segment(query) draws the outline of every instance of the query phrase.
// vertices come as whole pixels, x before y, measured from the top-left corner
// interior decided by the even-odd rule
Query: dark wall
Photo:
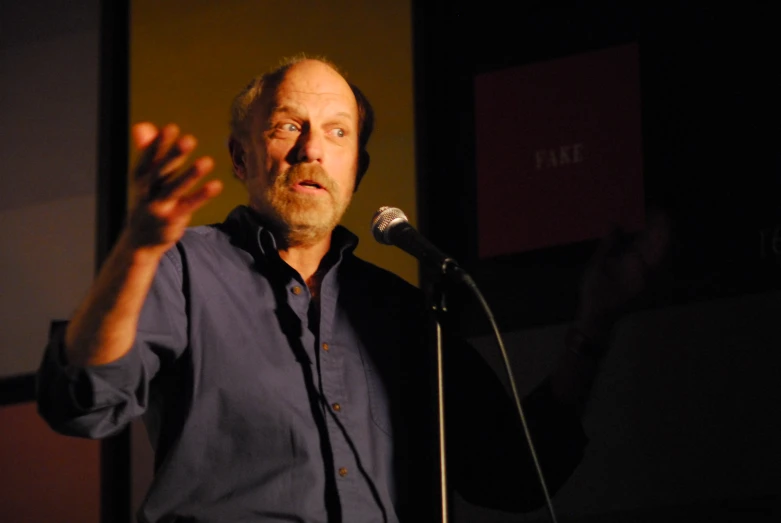
[[[530,2],[514,5],[489,0],[484,2],[414,2],[420,220],[425,232],[437,245],[464,263],[486,295],[505,333],[518,379],[527,390],[550,370],[560,352],[577,303],[579,279],[597,239],[512,255],[479,258],[476,203],[480,184],[476,171],[474,79],[482,73],[549,61],[629,44],[637,45],[640,76],[642,152],[645,206],[663,209],[671,219],[673,236],[667,266],[645,295],[617,325],[613,345],[602,366],[584,422],[591,443],[581,467],[556,498],[563,521],[768,521],[778,517],[781,427],[776,412],[781,393],[776,374],[781,362],[778,351],[779,269],[780,178],[781,99],[777,51],[779,40],[770,7],[756,3],[718,7],[635,5],[601,2]],[[473,339],[500,373],[500,363],[485,322],[472,305],[450,304]],[[460,503],[458,521],[518,521],[517,517],[489,512]],[[551,221],[566,210],[550,208]],[[506,228],[535,226],[508,223]]]
[[[487,290],[500,301],[531,289],[538,306],[524,310],[530,324],[568,319],[575,297],[571,285],[594,245],[590,242],[537,252],[519,258],[477,259],[474,92],[473,83],[478,74],[632,43],[638,46],[642,109],[643,163],[646,205],[664,208],[674,220],[673,275],[663,289],[656,289],[657,303],[673,303],[779,287],[779,244],[774,240],[781,218],[779,202],[781,154],[775,145],[781,134],[781,102],[778,98],[777,38],[769,8],[748,4],[739,10],[728,8],[617,6],[607,2],[555,3],[526,3],[509,13],[501,2],[418,3],[415,12],[416,75],[418,84],[419,164],[421,222],[439,246],[472,268],[478,277],[492,283],[514,267],[526,267],[534,277],[520,276],[518,285],[502,283],[503,291]],[[547,300],[553,287],[563,299]],[[550,208],[551,221],[564,210]]]

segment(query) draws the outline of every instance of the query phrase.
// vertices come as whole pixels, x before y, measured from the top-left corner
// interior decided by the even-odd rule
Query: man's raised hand
[[[131,133],[133,141],[140,154],[132,173],[132,187],[133,197],[129,214],[126,232],[132,245],[136,248],[162,254],[175,244],[182,236],[194,212],[221,192],[223,184],[218,180],[211,180],[194,190],[197,183],[213,169],[214,163],[211,157],[199,157],[185,168],[187,158],[196,146],[196,139],[191,135],[181,135],[178,127],[172,123],[158,130],[152,123],[144,122],[133,126]]]

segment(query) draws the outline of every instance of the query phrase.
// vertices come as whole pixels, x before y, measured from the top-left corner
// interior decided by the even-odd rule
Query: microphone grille
[[[371,228],[373,235],[378,242],[387,245],[392,245],[387,237],[386,233],[394,224],[401,222],[407,222],[409,218],[399,209],[394,207],[384,206],[376,210],[371,222]]]

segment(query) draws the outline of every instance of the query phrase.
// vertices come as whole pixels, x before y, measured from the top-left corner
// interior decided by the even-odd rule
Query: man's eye
[[[336,128],[331,131],[331,133],[335,136],[340,137],[340,138],[345,136],[345,132],[344,129],[338,128]]]
[[[282,130],[292,132],[296,132],[299,130],[297,125],[292,123],[285,123],[280,126]]]

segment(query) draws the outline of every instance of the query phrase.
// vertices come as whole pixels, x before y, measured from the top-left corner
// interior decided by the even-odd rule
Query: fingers
[[[180,175],[174,176],[161,177],[155,185],[150,190],[150,197],[157,200],[174,199],[182,197],[188,191],[202,178],[213,169],[214,163],[210,157],[203,157],[196,160],[190,168]]]
[[[150,124],[137,124],[132,130],[133,140],[136,146],[141,152],[134,169],[134,180],[149,172],[162,140],[162,132],[158,132],[154,126]]]
[[[158,131],[154,125],[148,122],[142,122],[133,126],[131,130],[131,134],[135,147],[140,150],[148,146],[156,138]]]
[[[177,212],[184,214],[191,214],[203,205],[216,196],[222,191],[223,186],[221,180],[211,180],[203,185],[202,187],[190,194],[179,199],[177,206]]]
[[[196,139],[191,135],[186,135],[175,141],[168,149],[168,150],[157,163],[159,174],[166,176],[180,168],[186,160],[188,155],[193,151],[197,143]]]
[[[190,189],[206,174],[213,169],[213,159],[206,157],[196,160],[190,168],[178,176],[173,174],[183,166],[191,152],[196,148],[197,140],[191,135],[180,136],[180,127],[170,123],[158,130],[152,123],[143,122],[133,126],[131,133],[136,146],[142,149],[133,173],[138,195],[148,201],[163,201],[167,199],[180,197]]]
[[[171,124],[167,125],[158,131],[151,123],[141,123],[133,127],[132,132],[134,142],[141,152],[134,170],[134,179],[138,180],[146,178],[149,184],[153,183],[157,177],[168,175],[183,165],[188,155],[195,147],[197,142],[191,134],[179,138],[180,131],[178,126]]]
[[[166,125],[158,130],[152,123],[143,122],[133,126],[131,133],[134,144],[141,152],[134,170],[134,176],[137,186],[138,203],[146,206],[153,205],[156,213],[179,215],[190,214],[221,192],[223,184],[217,180],[212,180],[196,190],[193,188],[214,168],[214,160],[209,157],[198,158],[183,173],[175,174],[184,164],[187,158],[197,145],[197,140],[191,135],[181,136],[179,127],[173,124]]]

